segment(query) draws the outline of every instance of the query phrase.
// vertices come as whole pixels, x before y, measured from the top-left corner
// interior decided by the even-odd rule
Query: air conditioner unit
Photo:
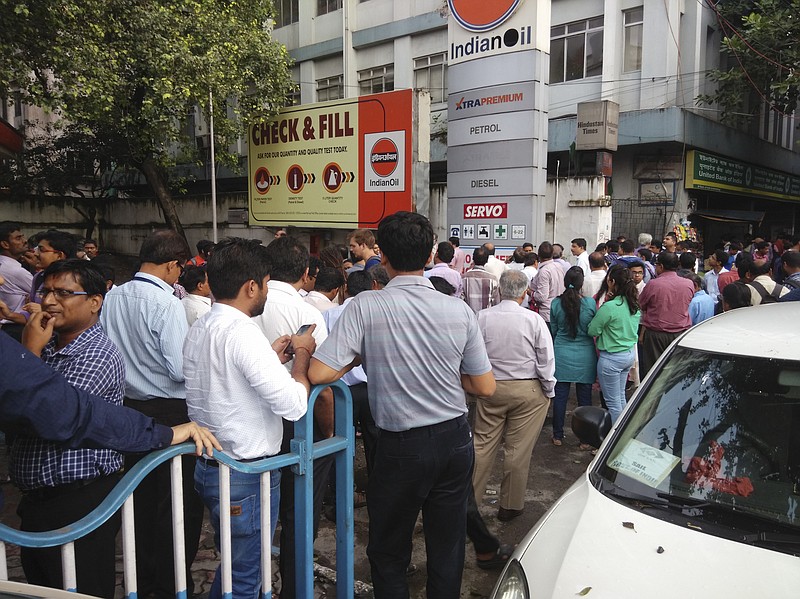
[[[197,105],[194,110],[195,110],[195,135],[199,137],[202,136],[208,136],[210,132],[209,128],[202,109]]]

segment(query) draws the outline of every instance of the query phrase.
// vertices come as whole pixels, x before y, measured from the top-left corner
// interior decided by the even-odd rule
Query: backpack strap
[[[784,288],[784,286],[776,283],[776,284],[771,292],[767,292],[766,288],[759,282],[753,280],[750,284],[759,294],[763,302],[766,298],[771,297],[775,302],[779,299]]]

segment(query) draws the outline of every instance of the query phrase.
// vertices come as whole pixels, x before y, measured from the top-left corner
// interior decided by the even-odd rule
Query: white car
[[[492,599],[590,598],[786,598],[800,595],[800,304],[789,302],[730,311],[695,326],[676,340],[647,377],[612,430],[606,412],[596,407],[579,408],[573,415],[573,429],[583,438],[605,441],[587,471],[538,522],[518,546],[494,589]]]

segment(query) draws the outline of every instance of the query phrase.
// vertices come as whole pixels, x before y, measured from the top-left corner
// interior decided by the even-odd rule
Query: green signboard
[[[703,189],[717,191],[729,191],[739,194],[786,200],[800,201],[800,178],[778,171],[765,168],[752,164],[697,150],[692,150],[687,153],[685,187],[689,189]]]

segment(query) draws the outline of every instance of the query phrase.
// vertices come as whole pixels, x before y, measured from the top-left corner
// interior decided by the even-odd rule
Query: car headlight
[[[529,599],[529,594],[527,582],[525,574],[520,564],[517,560],[511,560],[504,571],[502,576],[495,588],[492,599]]]

